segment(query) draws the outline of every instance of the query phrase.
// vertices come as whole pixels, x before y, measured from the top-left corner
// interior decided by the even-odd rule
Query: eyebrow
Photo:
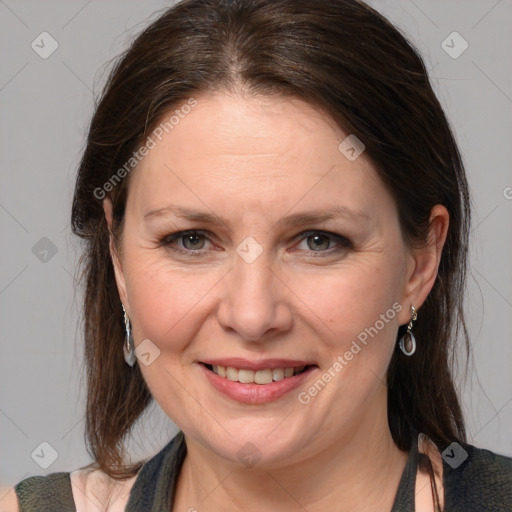
[[[164,216],[170,213],[179,218],[191,221],[196,221],[211,224],[226,224],[225,220],[218,216],[204,211],[196,210],[174,205],[168,205],[162,208],[152,210],[144,214],[144,219],[147,219]]]
[[[339,218],[348,218],[357,221],[368,220],[369,216],[364,212],[358,209],[350,209],[346,207],[337,205],[325,210],[314,210],[305,212],[301,212],[289,215],[278,221],[278,224],[285,226],[294,226],[299,225],[320,223]]]
[[[368,214],[358,209],[350,209],[343,206],[337,205],[325,210],[312,210],[305,212],[299,212],[286,216],[275,223],[273,227],[279,225],[287,227],[291,227],[312,224],[317,224],[339,218],[346,218],[356,221],[370,220]],[[164,216],[171,214],[180,219],[214,225],[222,224],[228,228],[228,222],[220,216],[209,212],[188,208],[176,205],[168,205],[164,207],[152,210],[144,214],[144,220],[148,220],[152,218]]]

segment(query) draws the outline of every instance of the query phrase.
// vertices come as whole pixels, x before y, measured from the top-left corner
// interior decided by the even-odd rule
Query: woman
[[[165,13],[140,35],[113,70],[93,119],[76,186],[72,217],[73,231],[85,240],[85,353],[88,370],[87,437],[95,464],[76,471],[26,479],[16,485],[11,510],[43,510],[211,511],[254,510],[503,511],[512,509],[512,460],[466,444],[463,416],[448,364],[459,331],[466,337],[462,307],[469,221],[468,191],[464,170],[449,124],[432,90],[422,60],[400,33],[374,10],[355,0],[185,0]],[[153,397],[181,430],[157,456],[137,464],[127,464],[122,442]]]

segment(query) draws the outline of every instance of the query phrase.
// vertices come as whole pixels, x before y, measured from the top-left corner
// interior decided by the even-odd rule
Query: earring
[[[412,356],[416,349],[416,341],[414,336],[412,332],[413,323],[417,320],[417,311],[415,307],[411,305],[411,319],[407,327],[407,332],[401,337],[399,342],[399,346],[403,353],[407,356]]]
[[[133,367],[137,359],[135,353],[134,341],[133,337],[131,333],[131,326],[130,321],[123,305],[122,306],[124,317],[125,326],[126,334],[126,341],[123,345],[124,358],[126,363],[131,367]]]

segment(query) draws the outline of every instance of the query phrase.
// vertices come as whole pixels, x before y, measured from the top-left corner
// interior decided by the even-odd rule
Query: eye
[[[351,247],[350,241],[344,237],[338,234],[320,231],[311,231],[298,235],[300,242],[297,247],[300,250],[318,252],[316,253],[327,252],[333,252]]]
[[[198,252],[205,248],[208,240],[204,232],[191,230],[189,231],[181,231],[167,235],[161,240],[161,244],[174,250],[180,252]]]
[[[204,235],[196,232],[181,236],[180,240],[184,248],[190,250],[195,250],[202,249],[205,244],[205,239]]]
[[[332,242],[329,237],[322,234],[316,234],[314,235],[309,235],[306,239],[308,248],[312,250],[317,251],[325,250],[330,248]]]

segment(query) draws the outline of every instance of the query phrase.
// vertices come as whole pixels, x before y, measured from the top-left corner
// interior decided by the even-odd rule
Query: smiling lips
[[[315,364],[305,361],[278,359],[266,360],[258,362],[253,362],[238,358],[230,358],[228,359],[202,361],[199,365],[207,379],[214,388],[235,401],[248,404],[261,404],[273,401],[281,397],[300,385],[309,375],[313,371],[319,367]]]

